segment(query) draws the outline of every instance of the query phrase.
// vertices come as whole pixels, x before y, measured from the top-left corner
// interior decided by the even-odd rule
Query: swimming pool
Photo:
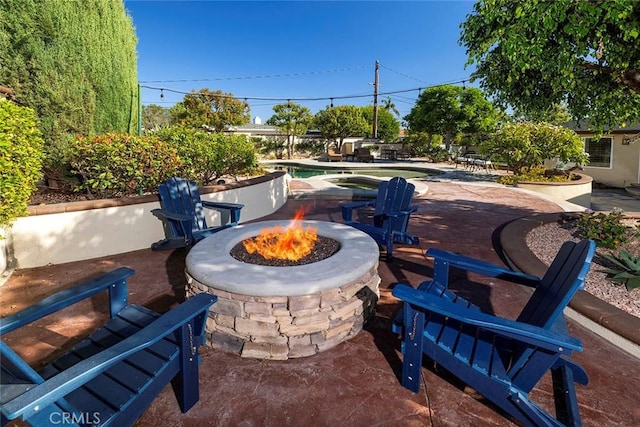
[[[440,171],[420,168],[374,167],[346,167],[316,166],[291,163],[270,163],[265,165],[272,169],[285,171],[294,178],[307,178],[322,175],[344,174],[347,175],[365,175],[377,177],[392,177],[399,176],[407,179],[418,178],[440,174]]]

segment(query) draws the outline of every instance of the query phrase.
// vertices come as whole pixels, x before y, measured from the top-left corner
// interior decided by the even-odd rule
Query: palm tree
[[[395,114],[398,118],[400,114],[398,110],[392,100],[389,96],[384,100],[382,102],[382,108],[394,114]]]

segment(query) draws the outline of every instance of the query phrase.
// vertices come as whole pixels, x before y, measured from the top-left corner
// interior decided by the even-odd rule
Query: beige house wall
[[[605,134],[601,137],[609,137],[613,138],[611,158],[611,167],[595,167],[585,166],[583,173],[592,177],[595,182],[618,188],[623,188],[631,184],[639,182],[640,150],[640,140],[632,142],[627,145],[623,144],[624,134]],[[579,135],[583,138],[593,137],[595,135],[580,132]]]

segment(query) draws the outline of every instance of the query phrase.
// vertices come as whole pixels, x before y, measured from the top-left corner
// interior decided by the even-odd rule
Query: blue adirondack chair
[[[395,177],[388,181],[383,181],[379,184],[376,200],[352,202],[341,204],[342,216],[345,223],[358,229],[368,234],[381,246],[385,247],[387,259],[392,259],[394,243],[413,244],[419,244],[419,238],[407,232],[410,215],[417,210],[417,206],[410,206],[414,194],[415,186],[401,177]],[[364,208],[373,209],[373,219],[372,223],[353,220],[353,212]]]
[[[430,248],[427,254],[435,259],[433,280],[424,282],[417,289],[401,284],[395,286],[392,293],[404,302],[403,311],[393,328],[403,336],[403,360],[402,385],[415,392],[419,392],[423,353],[526,426],[581,425],[574,382],[586,385],[588,381],[587,374],[579,365],[567,358],[574,351],[582,351],[582,343],[576,338],[568,335],[563,311],[577,290],[582,287],[595,251],[595,242],[588,240],[564,243],[544,277],[540,278],[516,272],[482,261]],[[516,320],[507,319],[484,313],[475,305],[447,289],[449,271],[451,267],[521,284],[535,286],[535,291]],[[556,418],[529,398],[529,393],[548,370],[551,370],[556,401]]]
[[[197,183],[180,178],[174,177],[159,186],[159,193],[161,208],[152,210],[152,214],[162,220],[166,238],[151,245],[153,250],[172,249],[182,247],[189,248],[202,239],[221,230],[237,225],[240,218],[240,212],[244,205],[240,204],[205,201],[201,200]],[[214,209],[221,212],[223,225],[210,227],[206,223],[204,208]]]
[[[198,294],[162,316],[141,306],[127,304],[127,278],[135,273],[131,268],[120,268],[111,272],[50,296],[30,307],[0,320],[0,336],[105,291],[109,293],[110,320],[89,337],[74,346],[70,351],[53,362],[37,370],[31,367],[3,341],[0,341],[0,420],[2,425],[13,419],[21,419],[35,426],[56,425],[85,425],[118,426],[131,425],[172,379],[181,409],[185,413],[199,400],[198,369],[200,361],[198,347],[204,343],[204,328],[209,308],[217,299],[214,295]]]

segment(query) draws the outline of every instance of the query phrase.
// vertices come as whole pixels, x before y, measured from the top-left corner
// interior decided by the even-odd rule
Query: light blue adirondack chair
[[[0,424],[4,426],[9,420],[20,419],[34,426],[73,425],[131,426],[153,400],[172,380],[181,410],[186,413],[199,399],[198,370],[200,359],[198,349],[204,342],[204,329],[209,307],[217,300],[215,296],[203,293],[196,295],[169,312],[160,315],[142,306],[127,304],[127,278],[135,273],[131,268],[121,268],[55,294],[23,310],[0,320],[0,337],[8,333],[97,294],[108,292],[110,320],[87,338],[74,346],[69,352],[37,370],[31,367],[4,341],[0,341]]]
[[[237,225],[240,218],[240,212],[244,205],[240,204],[205,201],[201,200],[197,183],[180,178],[174,177],[159,186],[159,193],[161,208],[152,210],[152,214],[162,220],[166,238],[151,245],[153,250],[173,249],[180,247],[190,247],[204,238],[224,229]],[[220,211],[222,216],[222,225],[209,227],[205,218],[204,208],[214,209]]]
[[[410,206],[416,187],[401,177],[395,177],[388,181],[383,181],[379,184],[376,200],[352,202],[341,204],[342,216],[345,224],[352,226],[370,235],[378,244],[386,249],[387,260],[393,258],[393,243],[414,244],[420,243],[418,237],[407,232],[410,215],[417,210],[417,206]],[[373,209],[372,223],[367,223],[360,220],[353,220],[353,212],[364,208]]]
[[[391,293],[404,302],[403,310],[392,329],[402,335],[403,362],[402,385],[415,392],[419,392],[423,353],[526,426],[553,426],[566,425],[577,426],[581,424],[574,382],[586,385],[588,381],[586,372],[577,364],[567,358],[574,351],[582,351],[581,341],[568,335],[563,311],[573,296],[583,285],[595,251],[595,242],[588,240],[564,243],[544,277],[540,278],[516,272],[482,261],[434,249],[427,250],[427,255],[434,257],[434,278],[419,285],[418,289],[401,284],[395,286]],[[535,291],[515,321],[484,313],[475,305],[447,289],[449,271],[451,267],[521,284],[535,287]],[[556,418],[529,398],[529,393],[549,369],[552,374],[556,404]]]

